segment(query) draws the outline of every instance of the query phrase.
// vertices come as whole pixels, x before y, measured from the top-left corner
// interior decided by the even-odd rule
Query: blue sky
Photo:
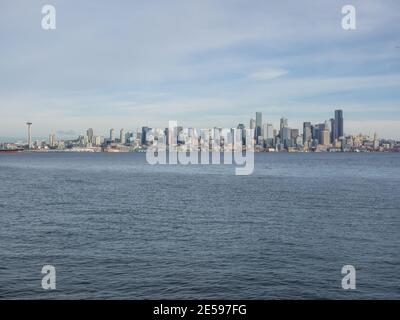
[[[247,126],[256,111],[262,111],[264,120],[277,126],[280,116],[288,117],[291,127],[300,127],[303,121],[321,122],[332,117],[334,108],[343,108],[346,133],[373,133],[378,131],[379,136],[400,138],[400,4],[399,0],[254,1],[231,0],[165,1],[21,1],[1,0],[0,5],[0,136],[25,136],[25,121],[32,121],[34,135],[42,136],[63,131],[82,133],[91,126],[97,134],[106,134],[110,128],[135,129],[143,125],[162,128],[168,126],[168,120],[175,120],[186,127],[232,127],[243,121]],[[41,28],[41,7],[46,4],[54,4],[57,14],[57,30],[46,31]],[[341,28],[341,7],[351,3],[357,10],[357,30],[347,31]]]

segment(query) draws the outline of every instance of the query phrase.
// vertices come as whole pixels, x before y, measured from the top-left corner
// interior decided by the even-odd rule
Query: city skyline
[[[301,134],[304,134],[305,127],[304,126],[307,122],[311,125],[322,121],[329,122],[329,127],[330,139],[331,141],[345,135],[363,135],[371,137],[378,134],[380,139],[395,140],[399,139],[395,137],[386,137],[379,135],[379,132],[362,132],[350,128],[348,132],[344,130],[343,123],[343,109],[336,109],[334,112],[334,117],[323,120],[314,121],[305,120],[298,127],[291,122],[289,123],[290,120],[284,116],[279,117],[279,126],[267,118],[263,122],[263,112],[257,111],[256,110],[254,118],[249,118],[248,121],[242,121],[237,124],[233,124],[227,128],[235,128],[242,125],[246,128],[255,129],[254,137],[263,136],[265,130],[269,130],[268,126],[275,129],[277,128],[282,136],[282,126],[288,127],[291,129],[302,129]],[[40,136],[32,133],[32,122],[25,122],[29,129],[28,140],[50,140],[49,136],[57,137],[61,139],[70,140],[85,133],[89,137],[94,137],[94,131],[93,127],[88,127],[77,132],[71,130],[68,132],[58,130],[47,133],[47,135]],[[108,128],[104,131],[96,130],[96,136],[106,137],[117,134],[121,138],[126,129],[129,132],[137,132],[141,131],[143,127],[155,129],[161,129],[166,127],[167,123],[163,126],[158,127],[154,126],[137,126]],[[20,133],[17,137],[0,137],[0,142],[5,142],[14,143],[26,139],[26,135]],[[183,123],[178,123],[187,128],[201,129],[224,128],[221,126],[211,124],[207,127],[198,127],[188,126]],[[339,117],[341,120],[341,126],[338,121]],[[91,139],[88,140],[92,143]]]
[[[33,142],[32,135],[32,122],[27,122],[27,142],[4,142],[0,144],[3,151],[12,150],[16,151],[29,150],[44,151],[48,150],[90,152],[126,152],[145,151],[153,146],[162,149],[171,147],[181,151],[204,149],[216,151],[227,150],[237,150],[238,142],[244,150],[252,150],[260,152],[280,152],[284,151],[293,152],[307,152],[311,151],[324,152],[330,152],[391,151],[398,152],[400,148],[400,140],[381,138],[376,131],[372,136],[360,133],[356,135],[347,134],[344,130],[344,114],[342,109],[335,109],[332,118],[316,123],[308,121],[303,122],[302,131],[298,128],[291,126],[287,117],[281,117],[279,127],[274,128],[273,124],[263,120],[263,112],[256,112],[255,118],[250,118],[247,126],[242,122],[233,127],[225,128],[214,126],[203,128],[186,127],[174,121],[170,121],[167,127],[159,128],[144,126],[133,130],[122,128],[118,130],[111,128],[108,135],[97,134],[92,127],[87,129],[86,133],[70,138],[57,137],[55,133],[50,133],[47,139],[38,139]]]
[[[45,31],[40,27],[42,2],[36,1],[22,4],[17,1],[5,3],[0,13],[2,24],[0,35],[7,44],[0,53],[0,111],[0,137],[18,137],[24,126],[20,121],[31,121],[37,126],[34,135],[43,137],[58,130],[80,132],[89,125],[104,133],[112,126],[128,128],[145,125],[159,128],[172,119],[192,127],[206,127],[210,124],[225,127],[241,122],[249,113],[262,112],[276,125],[282,115],[287,115],[293,125],[300,128],[304,119],[316,122],[336,106],[344,108],[350,134],[378,132],[382,137],[400,139],[400,94],[398,89],[400,81],[400,68],[398,43],[400,8],[399,1],[369,2],[356,0],[352,2],[357,11],[357,30],[343,30],[341,25],[343,1],[333,0],[319,4],[314,1],[273,3],[255,0],[250,6],[246,1],[228,2],[203,1],[188,5],[181,1],[159,2],[157,11],[149,4],[132,1],[116,5],[100,1],[95,4],[80,3],[78,11],[74,3],[53,1],[58,17],[57,30]]]

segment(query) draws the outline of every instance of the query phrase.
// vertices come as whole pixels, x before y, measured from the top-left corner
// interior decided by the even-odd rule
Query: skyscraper
[[[126,140],[125,139],[125,131],[126,130],[122,129],[120,131],[120,142],[121,144],[125,144]]]
[[[55,134],[50,134],[49,137],[49,145],[52,149],[55,145],[55,143],[56,137],[55,139]]]
[[[141,145],[146,145],[147,143],[147,135],[150,130],[152,129],[148,127],[142,127],[141,140]]]
[[[250,129],[255,129],[256,125],[256,121],[252,118],[250,120]]]
[[[283,143],[285,147],[290,147],[292,146],[291,141],[291,128],[287,127],[283,127],[281,131],[282,135],[281,136],[281,142]]]
[[[268,125],[267,123],[263,123],[262,132],[263,139],[266,140],[268,137]]]
[[[313,143],[318,143],[320,137],[319,134],[319,126],[317,123],[316,125],[312,125],[311,128],[312,137]]]
[[[165,140],[166,145],[169,145],[169,128],[165,128],[164,130]]]
[[[323,131],[327,130],[329,134],[329,128],[327,126],[327,122],[325,122],[317,125],[318,127],[318,142],[319,144],[323,144],[323,141],[325,137],[322,136],[325,135],[325,132]]]
[[[337,110],[335,110],[335,139],[339,139],[339,138],[344,136],[344,131],[343,133],[344,128],[343,121],[343,111],[339,109]]]
[[[112,129],[110,129],[110,139],[112,142],[115,141],[115,131],[112,127]]]
[[[89,128],[87,131],[87,133],[88,143],[91,144],[95,141],[93,141],[94,132],[92,128]]]
[[[240,123],[239,125],[238,123],[237,129],[241,131],[241,132],[238,133],[241,134],[242,144],[243,145],[247,144],[246,143],[246,136],[245,125]]]
[[[326,128],[330,133],[331,129],[331,122],[327,120],[325,120],[324,125],[325,130]]]
[[[93,142],[95,146],[97,146],[101,145],[104,139],[102,139],[104,138],[100,136],[96,136],[93,138]]]
[[[268,139],[272,139],[274,138],[273,129],[273,125],[271,123],[267,123],[267,137]]]
[[[303,125],[303,144],[307,143],[305,142],[310,142],[312,140],[312,136],[311,123],[309,122],[304,122]]]
[[[299,129],[291,129],[290,139],[291,138],[294,142],[296,139],[299,135]]]
[[[329,131],[326,127],[322,130],[320,136],[321,134],[320,144],[325,146],[329,145],[330,139]]]
[[[260,112],[256,112],[256,124],[255,137],[258,141],[258,137],[262,135],[262,113]]]
[[[330,125],[331,129],[330,136],[331,143],[334,143],[336,134],[335,135],[336,130],[335,119],[331,118],[330,121]]]
[[[374,135],[373,146],[374,150],[378,150],[379,148],[379,142],[377,133],[375,131]]]
[[[32,123],[30,122],[25,123],[27,124],[28,128],[28,149],[31,149],[32,147],[32,134],[31,127]]]
[[[267,123],[266,126],[267,126],[266,141],[266,146],[269,147],[273,146],[274,142],[274,134],[273,125],[271,123]]]
[[[283,128],[289,127],[288,126],[288,120],[284,117],[283,116],[280,120],[280,138],[283,139]]]

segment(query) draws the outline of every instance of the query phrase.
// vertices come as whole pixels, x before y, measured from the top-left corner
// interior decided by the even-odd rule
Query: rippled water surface
[[[199,166],[151,166],[146,163],[144,154],[21,153],[0,155],[0,298],[112,298],[133,299],[156,298],[185,299],[196,298],[258,299],[281,298],[400,298],[400,154],[256,154],[256,169],[252,176],[235,176],[232,166],[205,165]],[[46,264],[55,265],[57,272],[57,289],[51,292],[41,289],[41,267]],[[357,271],[357,290],[347,292],[341,288],[341,267],[348,264],[354,265]]]

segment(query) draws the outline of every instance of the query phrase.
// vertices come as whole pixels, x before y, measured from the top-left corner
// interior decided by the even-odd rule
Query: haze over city
[[[181,125],[206,128],[212,126],[231,127],[248,120],[248,115],[259,111],[264,113],[264,119],[277,127],[282,116],[288,118],[291,126],[301,128],[303,121],[318,122],[334,109],[346,109],[346,134],[362,133],[372,135],[376,131],[380,137],[400,139],[400,95],[399,30],[400,5],[398,1],[351,1],[357,11],[357,30],[343,30],[341,26],[341,8],[347,1],[326,1],[319,3],[313,1],[269,3],[264,1],[252,1],[251,5],[246,1],[205,1],[188,3],[184,1],[156,1],[151,3],[134,1],[83,3],[76,1],[51,1],[57,11],[57,30],[46,31],[41,28],[41,1],[14,1],[0,4],[0,36],[4,45],[0,53],[0,108],[1,112],[0,137],[25,137],[26,121],[34,122],[34,137],[47,137],[49,133],[79,135],[91,127],[105,135],[111,127],[133,129],[145,126],[165,128],[170,120],[177,120]]]

